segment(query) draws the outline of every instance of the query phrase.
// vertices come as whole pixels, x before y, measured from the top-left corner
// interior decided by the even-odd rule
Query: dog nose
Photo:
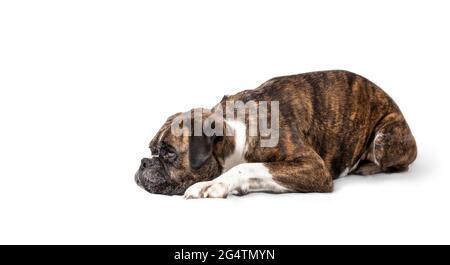
[[[144,158],[141,160],[141,164],[140,169],[141,171],[149,167],[150,163],[151,163],[150,159],[146,158]]]

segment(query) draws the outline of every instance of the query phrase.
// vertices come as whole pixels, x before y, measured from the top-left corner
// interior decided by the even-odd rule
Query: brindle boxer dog
[[[331,192],[333,188],[333,179],[350,174],[366,175],[404,171],[415,160],[417,153],[415,140],[405,119],[396,103],[379,87],[367,79],[351,72],[337,70],[308,73],[274,78],[264,83],[256,89],[243,91],[233,96],[225,96],[220,103],[210,110],[203,109],[203,121],[216,115],[215,110],[226,107],[226,103],[235,101],[250,102],[279,102],[279,140],[275,146],[265,147],[261,145],[262,135],[249,136],[249,115],[246,114],[245,122],[223,118],[223,128],[233,131],[232,135],[202,135],[185,134],[178,136],[173,134],[171,128],[174,120],[181,117],[184,113],[177,113],[169,118],[149,144],[153,157],[142,159],[140,167],[135,175],[135,179],[139,186],[150,192],[170,195],[184,193],[184,198],[225,198],[231,193],[240,195],[257,191],[278,193],[293,192]],[[199,122],[193,119],[187,128],[191,130]]]

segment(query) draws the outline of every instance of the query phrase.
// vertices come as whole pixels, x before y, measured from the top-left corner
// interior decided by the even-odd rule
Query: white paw
[[[220,182],[208,181],[204,181],[206,182],[200,182],[196,183],[191,186],[185,191],[184,196],[185,199],[206,198],[225,198],[228,196],[229,190],[228,192],[228,187],[229,186],[224,183]]]

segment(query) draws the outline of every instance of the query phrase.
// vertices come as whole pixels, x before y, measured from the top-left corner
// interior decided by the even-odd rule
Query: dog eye
[[[176,153],[171,151],[167,151],[165,155],[165,157],[172,158],[176,157]]]
[[[172,161],[176,159],[177,155],[176,153],[170,150],[165,150],[162,155],[163,159],[166,160]]]

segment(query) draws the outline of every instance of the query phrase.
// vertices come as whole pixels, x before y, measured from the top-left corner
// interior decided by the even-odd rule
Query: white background
[[[80,243],[213,244],[396,243],[450,243],[450,198],[448,101],[450,58],[449,11],[448,1],[312,1],[305,3],[297,1],[166,1],[1,1],[0,9],[0,243]],[[212,107],[226,94],[254,88],[271,77],[326,69],[344,69],[354,71],[374,81],[395,99],[403,111],[418,142],[419,156],[409,172],[400,174],[346,177],[335,182],[335,192],[328,194],[254,194],[243,197],[186,201],[181,198],[149,194],[136,185],[133,178],[141,158],[150,154],[147,148],[149,141],[169,115],[195,107]]]

